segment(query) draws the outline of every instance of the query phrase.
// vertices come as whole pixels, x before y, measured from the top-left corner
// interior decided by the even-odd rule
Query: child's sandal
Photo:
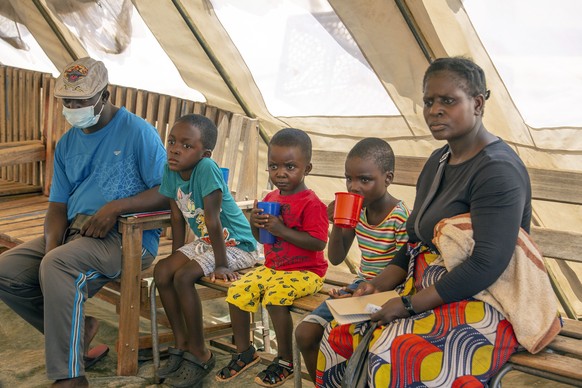
[[[274,387],[282,385],[285,381],[293,377],[293,363],[284,360],[280,357],[276,357],[270,365],[263,371],[258,374],[255,379],[255,382],[260,385],[266,387]]]
[[[168,377],[178,370],[181,365],[183,361],[183,357],[184,351],[179,349],[176,349],[170,346],[167,351],[169,356],[164,366],[161,366],[157,371],[157,376],[163,379]]]
[[[232,380],[243,372],[250,367],[254,365],[260,361],[260,357],[256,356],[256,350],[252,344],[246,351],[232,355],[232,359],[231,360],[226,367],[222,368],[216,375],[216,380],[220,382],[226,382]]]

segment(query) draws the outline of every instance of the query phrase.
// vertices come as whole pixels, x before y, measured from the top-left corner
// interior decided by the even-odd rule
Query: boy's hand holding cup
[[[335,204],[335,200],[329,203],[327,207],[327,216],[330,223],[333,223],[334,221]]]
[[[262,210],[262,214],[267,214],[272,216],[279,217],[280,215],[280,204],[276,202],[267,202],[263,201],[257,203],[257,207]],[[276,237],[264,228],[259,228],[259,242],[262,244],[274,244],[276,240]]]
[[[363,202],[363,196],[358,194],[346,192],[337,192],[335,195],[333,219],[334,225],[344,228],[355,228],[358,222]]]

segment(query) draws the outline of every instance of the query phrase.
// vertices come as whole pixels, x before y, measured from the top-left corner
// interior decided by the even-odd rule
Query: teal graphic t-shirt
[[[222,173],[215,161],[209,158],[202,158],[193,170],[189,181],[184,181],[178,173],[169,169],[166,164],[160,189],[160,193],[175,200],[185,219],[194,233],[201,239],[210,245],[210,241],[206,227],[203,198],[216,190],[222,191],[222,203],[220,217],[223,229],[224,242],[226,246],[234,246],[245,251],[250,252],[256,250],[256,243],[248,221],[234,200],[223,178]]]

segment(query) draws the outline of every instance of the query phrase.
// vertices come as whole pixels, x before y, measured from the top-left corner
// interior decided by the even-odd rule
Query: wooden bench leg
[[[261,304],[260,308],[262,329],[262,335],[264,350],[267,353],[271,353],[270,334],[270,328],[269,317],[267,309]]]
[[[152,281],[150,291],[150,319],[151,327],[152,347],[154,370],[154,383],[159,384],[160,380],[158,376],[158,370],[160,366],[160,358],[159,341],[157,319],[156,292],[156,287],[155,282]]]
[[[295,332],[296,324],[293,328],[292,339],[293,358],[294,376],[294,388],[302,388],[302,378],[301,357],[300,353],[295,336]]]
[[[118,343],[118,353],[117,374],[123,376],[136,375],[138,371],[139,329],[140,303],[140,283],[141,265],[142,237],[143,229],[138,225],[122,225],[122,270],[121,279],[120,302]]]

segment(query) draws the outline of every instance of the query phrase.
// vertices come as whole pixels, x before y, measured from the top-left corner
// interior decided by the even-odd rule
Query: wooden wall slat
[[[241,135],[242,129],[244,122],[244,116],[237,114],[233,114],[230,123],[229,129],[228,138],[225,144],[223,160],[221,167],[226,167],[230,169],[230,173],[233,178],[237,173],[236,169],[238,166],[236,165],[238,153],[239,144],[240,144],[239,140]]]
[[[7,96],[7,90],[9,90],[6,74],[8,70],[6,66],[0,66],[0,128],[0,142],[3,143],[7,141],[6,136],[7,132],[6,128],[7,124],[6,122],[7,118],[7,106],[6,102]]]
[[[184,102],[183,100],[175,97],[171,97],[170,101],[168,119],[168,124],[169,124],[166,136],[162,139],[165,146],[167,143],[167,137],[174,123],[180,115],[181,110]]]
[[[7,143],[7,95],[6,91],[8,90],[8,81],[6,76],[7,68],[3,66],[0,66],[0,131],[0,143]],[[2,167],[0,170],[0,178],[4,178],[7,172],[7,168]]]
[[[12,68],[7,68],[6,78],[7,84],[7,103],[8,111],[7,109],[6,132],[6,141],[9,142],[16,141],[13,137],[13,130],[14,112],[17,112],[17,107],[13,100],[15,100],[16,88],[14,76],[16,69]],[[4,178],[9,180],[13,180],[13,167],[8,167],[4,176]]]
[[[117,89],[115,85],[109,85],[108,88],[109,94],[110,92],[109,101],[111,101],[114,105],[118,105],[115,102],[117,98]]]
[[[167,136],[167,131],[169,131],[168,124],[170,104],[170,97],[166,95],[160,95],[159,98],[157,110],[158,114],[156,119],[156,123],[155,125],[162,140],[165,145],[165,140]]]
[[[31,126],[30,128],[31,119],[33,119],[31,109],[30,110],[31,98],[33,93],[31,89],[32,85],[31,78],[31,71],[23,71],[22,80],[24,87],[22,98],[22,102],[26,101],[24,109],[21,109],[21,116],[19,132],[19,138],[23,140],[27,140],[31,139]],[[27,163],[21,166],[20,171],[19,181],[29,184],[31,164]]]
[[[136,89],[132,88],[123,88],[124,104],[117,105],[118,107],[125,106],[125,108],[131,112],[136,112],[137,108],[137,102],[138,94]]]
[[[534,199],[562,202],[573,204],[580,204],[582,201],[582,173],[570,171],[543,170],[541,169],[528,169],[532,186],[532,191]]]
[[[191,101],[187,100],[183,100],[182,103],[181,110],[179,115],[180,117],[194,112],[195,103]],[[202,113],[197,113],[200,114]]]
[[[200,114],[204,115],[204,114],[206,110],[206,104],[204,103],[198,102],[194,102],[192,108],[192,110],[187,113],[191,113]]]
[[[57,100],[53,95],[55,80],[54,78],[50,77],[45,82],[43,91],[44,107],[45,116],[43,118],[43,133],[45,140],[46,154],[44,182],[43,183],[43,194],[47,196],[49,195],[50,185],[52,181],[53,162],[54,150],[56,142],[60,137],[60,134],[58,128],[59,122],[57,118],[58,114],[57,111],[60,105]]]
[[[146,93],[145,113],[142,117],[156,128],[158,112],[159,94],[155,93]]]
[[[206,106],[205,113],[204,111],[204,116],[208,118],[212,121],[216,123],[217,121],[217,114],[218,108],[211,106]]]
[[[33,75],[33,89],[41,91],[38,93],[34,93],[34,99],[31,104],[34,114],[35,119],[31,125],[33,132],[32,140],[42,140],[42,112],[40,108],[42,99],[42,83],[43,75],[42,73],[34,72]],[[38,163],[33,165],[32,170],[31,183],[40,186],[41,184],[41,165],[42,164]],[[46,158],[46,152],[45,155]]]
[[[147,101],[147,96],[148,92],[143,90],[137,90],[136,100],[136,104],[134,113],[139,116],[141,117],[145,117],[146,115]]]
[[[236,185],[236,199],[239,201],[257,198],[258,174],[258,157],[259,137],[258,120],[244,117],[242,138],[241,140],[244,150],[240,161],[237,165],[237,169],[242,170],[235,174],[238,178]]]
[[[218,131],[217,137],[217,141],[215,147],[213,151],[212,157],[216,162],[220,166],[226,167],[223,162],[224,158],[224,153],[226,141],[230,125],[230,122],[228,116],[223,116],[222,120],[219,123],[217,127]]]
[[[580,262],[582,263],[582,257],[580,254],[580,248],[582,245],[582,233],[578,233],[574,232],[551,229],[543,227],[532,226],[531,235],[536,244],[538,245],[544,256],[564,260]]]

